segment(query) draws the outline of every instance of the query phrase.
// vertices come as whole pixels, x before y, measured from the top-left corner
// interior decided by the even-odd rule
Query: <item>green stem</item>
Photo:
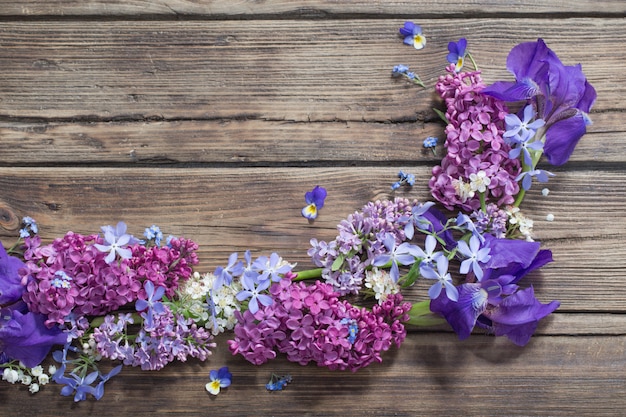
[[[410,319],[404,324],[408,324],[420,327],[426,327],[444,324],[446,323],[445,319],[439,316],[433,314],[430,310],[430,300],[426,300],[413,304],[409,313]]]
[[[314,269],[306,270],[298,272],[297,271],[297,276],[294,280],[294,281],[298,281],[311,279],[320,278],[323,270],[323,268],[318,268]]]
[[[479,70],[478,69],[478,67],[472,55],[468,52],[466,56],[469,57],[470,61],[471,61],[475,71]]]

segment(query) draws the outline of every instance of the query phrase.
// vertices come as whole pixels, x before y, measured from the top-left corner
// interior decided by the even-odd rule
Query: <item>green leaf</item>
[[[433,111],[447,124],[449,124],[449,122],[445,114],[445,113],[440,110],[436,108],[433,108]]]
[[[331,267],[331,269],[333,272],[339,270],[343,264],[344,260],[344,255],[342,254],[336,258]]]
[[[403,277],[401,285],[404,289],[405,288],[412,286],[420,276],[419,271],[419,266],[421,262],[421,259],[418,259],[412,266],[407,274]]]

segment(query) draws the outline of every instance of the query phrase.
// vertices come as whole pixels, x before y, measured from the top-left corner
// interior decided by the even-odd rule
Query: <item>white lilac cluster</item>
[[[374,267],[372,269],[365,272],[364,286],[372,291],[376,300],[380,304],[386,301],[389,295],[400,293],[400,287],[397,282],[394,281],[388,271]]]
[[[241,304],[236,298],[236,294],[242,289],[239,281],[234,281],[229,285],[223,285],[217,288],[213,288],[217,277],[212,273],[201,274],[195,271],[188,281],[183,284],[179,291],[180,295],[180,299],[189,313],[191,315],[206,323],[205,326],[214,335],[233,329],[236,323],[235,311],[241,311]]]
[[[2,380],[6,381],[12,384],[19,383],[28,386],[29,392],[34,393],[32,394],[39,392],[41,386],[43,386],[49,383],[51,379],[50,375],[53,375],[56,371],[56,367],[52,364],[48,369],[48,373],[44,372],[44,368],[40,365],[30,368],[26,367],[23,363],[19,362],[16,366],[15,364],[5,368],[2,374]]]

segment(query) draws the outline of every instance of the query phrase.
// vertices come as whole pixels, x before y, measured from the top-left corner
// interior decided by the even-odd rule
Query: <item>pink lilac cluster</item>
[[[154,283],[155,287],[162,286],[166,288],[165,293],[165,297],[172,297],[179,285],[179,280],[187,281],[193,272],[193,266],[199,263],[196,251],[199,246],[191,240],[184,238],[171,238],[168,242],[168,246],[153,246],[147,247],[143,245],[134,245],[132,248],[132,257],[129,261],[129,267],[135,271],[138,277],[142,279],[149,280]],[[145,299],[145,292],[142,287],[140,293],[141,297]]]
[[[136,272],[129,268],[126,260],[109,264],[105,262],[106,253],[99,251],[93,244],[102,242],[102,238],[97,235],[84,236],[77,233],[69,232],[63,237],[55,239],[51,244],[41,247],[39,237],[25,239],[25,252],[26,268],[20,271],[22,281],[27,287],[22,297],[30,311],[47,315],[46,325],[51,326],[57,323],[61,325],[72,312],[76,316],[88,316],[105,314],[135,300],[142,286],[136,276]]]
[[[98,250],[94,244],[103,242],[102,236],[94,235],[85,236],[70,231],[62,238],[57,238],[50,245],[42,246],[39,237],[26,237],[24,258],[27,266],[20,272],[23,284],[27,287],[22,297],[30,311],[47,315],[46,326],[64,323],[71,313],[75,316],[90,316],[103,315],[116,310],[124,305],[146,297],[141,281],[148,280],[166,287],[168,295],[172,295],[178,285],[178,280],[188,278],[192,273],[191,266],[198,263],[195,243],[186,239],[172,239],[171,246],[147,248],[138,244],[131,246],[133,256],[129,259],[120,259],[108,264],[105,260],[107,253]]]
[[[403,323],[409,319],[410,303],[404,302],[400,294],[391,295],[383,304],[374,306],[371,311],[351,305],[345,300],[339,300],[339,295],[331,285],[318,281],[310,286],[300,282],[293,282],[289,279],[283,279],[269,289],[274,302],[268,306],[263,306],[253,315],[249,310],[235,313],[238,321],[234,329],[235,339],[228,342],[232,354],[240,354],[253,364],[260,365],[276,357],[277,352],[285,354],[290,361],[304,365],[313,362],[333,370],[357,370],[374,362],[382,362],[381,353],[387,350],[394,344],[399,347],[407,334]]]
[[[204,327],[197,325],[191,318],[186,318],[179,314],[174,314],[167,306],[162,313],[154,313],[151,327],[147,329],[144,323],[136,335],[128,335],[128,326],[133,324],[132,314],[107,315],[101,325],[95,329],[93,335],[98,353],[104,357],[113,360],[121,360],[126,366],[138,366],[145,370],[158,370],[176,359],[184,362],[189,357],[195,357],[202,361],[206,360],[215,344],[211,341],[213,337]]]
[[[382,242],[385,235],[390,234],[394,236],[398,245],[405,240],[404,227],[411,214],[411,210],[418,203],[404,198],[397,198],[393,201],[387,200],[367,203],[361,210],[350,215],[338,224],[337,229],[339,233],[335,239],[330,242],[311,240],[312,248],[308,249],[308,254],[316,265],[323,268],[322,276],[340,295],[357,294],[361,288],[366,268],[371,265],[371,261],[378,255],[387,252]]]
[[[508,158],[510,148],[503,139],[505,128],[504,118],[509,113],[504,102],[481,92],[485,87],[479,71],[455,73],[453,65],[446,67],[448,74],[440,76],[436,89],[445,102],[447,110],[445,114],[448,124],[445,131],[447,137],[445,144],[447,152],[440,165],[434,167],[429,184],[433,197],[443,204],[449,211],[458,208],[471,212],[481,207],[478,192],[473,195],[463,192],[460,188],[470,184],[470,175],[483,171],[490,180],[485,195],[486,201],[495,203],[501,207],[514,202],[513,198],[519,191],[519,187],[515,179],[521,172],[520,160]]]

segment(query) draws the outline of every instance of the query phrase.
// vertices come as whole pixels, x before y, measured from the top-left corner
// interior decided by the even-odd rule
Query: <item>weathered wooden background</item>
[[[535,221],[535,235],[554,253],[555,261],[530,278],[541,301],[561,300],[561,308],[541,325],[536,335],[525,349],[478,333],[462,343],[448,330],[411,332],[402,348],[386,353],[384,362],[352,374],[290,364],[282,358],[258,368],[228,353],[224,336],[208,363],[175,364],[153,373],[127,368],[107,385],[104,399],[74,404],[53,383],[34,396],[19,386],[0,383],[0,416],[147,416],[155,414],[172,416],[485,415],[622,415],[626,406],[626,184],[626,71],[626,4],[623,0],[395,1],[242,1],[0,0],[0,237],[6,245],[13,241],[23,215],[37,218],[44,240],[72,231],[90,233],[122,219],[136,235],[155,222],[167,233],[186,236],[200,243],[201,272],[210,271],[227,260],[229,253],[249,249],[257,256],[275,251],[304,268],[311,266],[306,254],[309,238],[333,239],[336,223],[371,199],[394,197],[389,190],[399,168],[409,170],[418,176],[418,185],[397,194],[427,200],[429,171],[443,154],[440,146],[436,156],[420,146],[426,135],[442,136],[443,128],[432,109],[435,104],[434,82],[444,69],[447,43],[465,36],[487,82],[508,77],[504,60],[515,43],[543,38],[567,65],[582,63],[585,74],[599,92],[591,117],[594,123],[567,164],[555,170],[548,198],[533,189],[522,207]],[[300,215],[304,192],[319,183],[330,193],[319,219],[310,226]],[[421,24],[429,42],[421,52],[403,45],[396,31],[407,19]],[[233,374],[233,386],[215,398],[203,390],[210,370],[226,365]],[[391,78],[390,69],[397,63],[411,64],[428,86],[425,90]],[[267,393],[264,386],[272,372],[293,374],[293,383],[283,392]],[[424,299],[426,286],[420,284],[408,295],[411,300]],[[556,221],[543,220],[552,212]]]

